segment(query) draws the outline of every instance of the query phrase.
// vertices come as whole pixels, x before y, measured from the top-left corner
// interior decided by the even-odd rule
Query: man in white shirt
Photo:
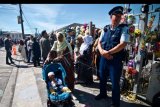
[[[28,62],[29,64],[32,56],[32,48],[33,40],[33,36],[31,34],[30,38],[31,39],[27,41],[27,45],[28,55],[27,59],[28,57]]]

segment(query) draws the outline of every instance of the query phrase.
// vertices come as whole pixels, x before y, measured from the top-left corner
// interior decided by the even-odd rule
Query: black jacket
[[[12,48],[11,43],[8,38],[5,38],[4,42],[5,48],[6,51],[10,51]]]
[[[33,52],[32,50],[33,54],[33,57],[35,57],[39,58],[41,55],[40,46],[38,42],[33,42],[32,47]]]

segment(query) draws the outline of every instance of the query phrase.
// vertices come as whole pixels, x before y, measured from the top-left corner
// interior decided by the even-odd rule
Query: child
[[[57,56],[57,52],[53,50],[49,52],[48,57],[44,64],[50,64]]]
[[[49,80],[50,80],[48,84],[49,84],[49,87],[51,94],[56,94],[57,91],[59,93],[62,92],[63,85],[62,84],[62,80],[58,78],[55,78],[54,72],[49,72],[48,74]]]
[[[60,93],[65,92],[71,92],[69,88],[68,87],[64,87],[62,84],[62,80],[58,78],[55,78],[55,76],[53,72],[49,72],[48,75],[50,82],[49,83],[49,87],[51,94],[56,94],[56,92]]]

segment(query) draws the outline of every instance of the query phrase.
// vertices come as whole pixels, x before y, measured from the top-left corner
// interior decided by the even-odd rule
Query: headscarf
[[[80,54],[83,55],[83,52],[88,49],[88,48],[93,42],[93,37],[89,35],[85,35],[83,38],[83,42],[84,41],[81,46],[80,49]]]
[[[57,51],[60,52],[58,51],[62,51],[67,47],[68,47],[71,55],[72,55],[72,50],[71,46],[67,41],[65,37],[60,31],[59,34],[58,32],[56,36],[57,38]],[[63,41],[61,43],[58,39],[58,36],[62,35],[61,34],[63,35]]]

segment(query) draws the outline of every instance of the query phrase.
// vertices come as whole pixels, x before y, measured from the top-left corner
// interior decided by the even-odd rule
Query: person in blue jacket
[[[98,94],[95,98],[96,100],[100,100],[106,98],[107,98],[106,89],[107,75],[109,74],[112,84],[112,102],[111,107],[119,107],[120,105],[120,78],[123,66],[122,62],[124,57],[124,49],[127,44],[129,41],[128,26],[125,24],[120,24],[121,18],[121,17],[123,14],[123,7],[119,6],[117,6],[110,10],[109,13],[111,21],[111,24],[105,26],[102,32],[98,42],[98,48],[101,55],[100,64],[100,94]]]

